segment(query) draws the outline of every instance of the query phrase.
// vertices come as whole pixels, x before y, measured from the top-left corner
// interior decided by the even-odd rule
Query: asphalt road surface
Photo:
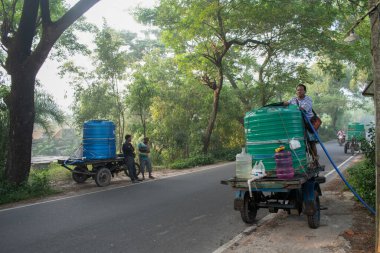
[[[230,240],[248,227],[242,222],[239,212],[233,210],[234,191],[231,187],[219,184],[221,180],[234,176],[234,163],[227,163],[194,173],[156,180],[114,189],[99,188],[99,192],[9,209],[0,210],[0,252],[82,252],[198,252],[211,252]],[[324,144],[337,165],[345,161],[351,155],[346,155],[336,141]],[[326,157],[320,149],[321,163],[326,165],[325,175],[332,169],[325,161]],[[257,220],[268,214],[266,208],[258,211]]]

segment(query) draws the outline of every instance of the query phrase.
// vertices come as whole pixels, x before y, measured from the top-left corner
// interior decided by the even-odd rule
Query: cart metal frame
[[[116,158],[106,159],[92,160],[76,159],[58,160],[58,164],[59,164],[72,173],[72,177],[75,182],[80,183],[84,183],[87,179],[92,177],[95,181],[98,186],[103,187],[109,185],[112,177],[116,174],[123,171],[128,177],[129,175],[128,170],[123,156],[119,154]],[[140,165],[137,163],[135,163],[136,169],[136,175],[140,174]]]
[[[320,184],[326,181],[325,177],[318,175],[319,171],[323,171],[325,167],[321,166],[314,169],[311,173],[304,175],[295,175],[293,179],[286,180],[275,178],[264,178],[252,181],[250,188],[246,179],[239,179],[235,177],[227,180],[222,180],[221,184],[229,185],[235,190],[234,209],[240,211],[242,219],[245,223],[251,224],[254,223],[258,209],[263,208],[267,208],[272,213],[277,213],[281,208],[290,214],[292,209],[298,210],[298,214],[303,213],[307,215],[309,227],[314,228],[318,228],[320,224],[320,212],[321,208],[319,198],[322,194]],[[251,187],[251,193],[249,190]]]

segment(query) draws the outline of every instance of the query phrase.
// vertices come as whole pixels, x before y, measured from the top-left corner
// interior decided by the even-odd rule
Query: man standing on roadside
[[[149,156],[150,152],[149,139],[148,137],[144,137],[143,142],[140,142],[138,145],[139,155],[141,174],[142,172],[142,179],[144,180],[145,178],[144,173],[146,168],[149,174],[149,178],[151,179],[155,179],[154,178],[152,175],[152,166],[151,161]]]
[[[131,135],[127,134],[126,136],[125,134],[125,141],[123,144],[122,149],[125,160],[128,170],[129,177],[131,178],[132,183],[136,183],[141,180],[137,177],[136,173],[135,160],[134,161],[135,155],[135,150],[132,144],[131,143],[132,139]]]

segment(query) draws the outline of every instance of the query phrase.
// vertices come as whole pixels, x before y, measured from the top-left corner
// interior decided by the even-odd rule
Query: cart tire
[[[344,147],[344,153],[347,154],[348,147],[347,143]]]
[[[135,163],[136,172],[136,176],[138,176],[141,172],[140,165],[137,163]],[[127,167],[126,165],[124,171],[127,177],[128,176],[129,178],[129,172]]]
[[[241,213],[241,217],[244,222],[248,224],[253,224],[255,220],[257,213],[257,209],[258,209],[255,204],[255,201],[254,194],[252,198],[250,197],[249,192],[246,192],[244,197],[244,201],[242,210],[240,211]]]
[[[72,173],[72,177],[75,182],[81,184],[79,183],[84,183],[89,177],[90,176],[80,173],[75,173],[78,172],[88,172],[88,169],[85,167],[75,167]]]
[[[320,203],[319,196],[317,191],[314,191],[315,197],[314,203],[316,211],[315,212],[313,215],[308,215],[308,223],[309,227],[315,229],[319,227],[320,225]]]
[[[108,186],[110,184],[111,178],[111,173],[109,169],[105,167],[102,167],[98,169],[95,176],[95,180],[96,184],[100,187]]]

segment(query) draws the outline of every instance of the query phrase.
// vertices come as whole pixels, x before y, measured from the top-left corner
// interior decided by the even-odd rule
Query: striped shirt
[[[309,119],[314,115],[312,111],[312,99],[308,96],[306,96],[302,99],[297,98],[299,97],[295,97],[289,100],[289,104],[292,104],[297,105],[304,110],[306,115]]]

